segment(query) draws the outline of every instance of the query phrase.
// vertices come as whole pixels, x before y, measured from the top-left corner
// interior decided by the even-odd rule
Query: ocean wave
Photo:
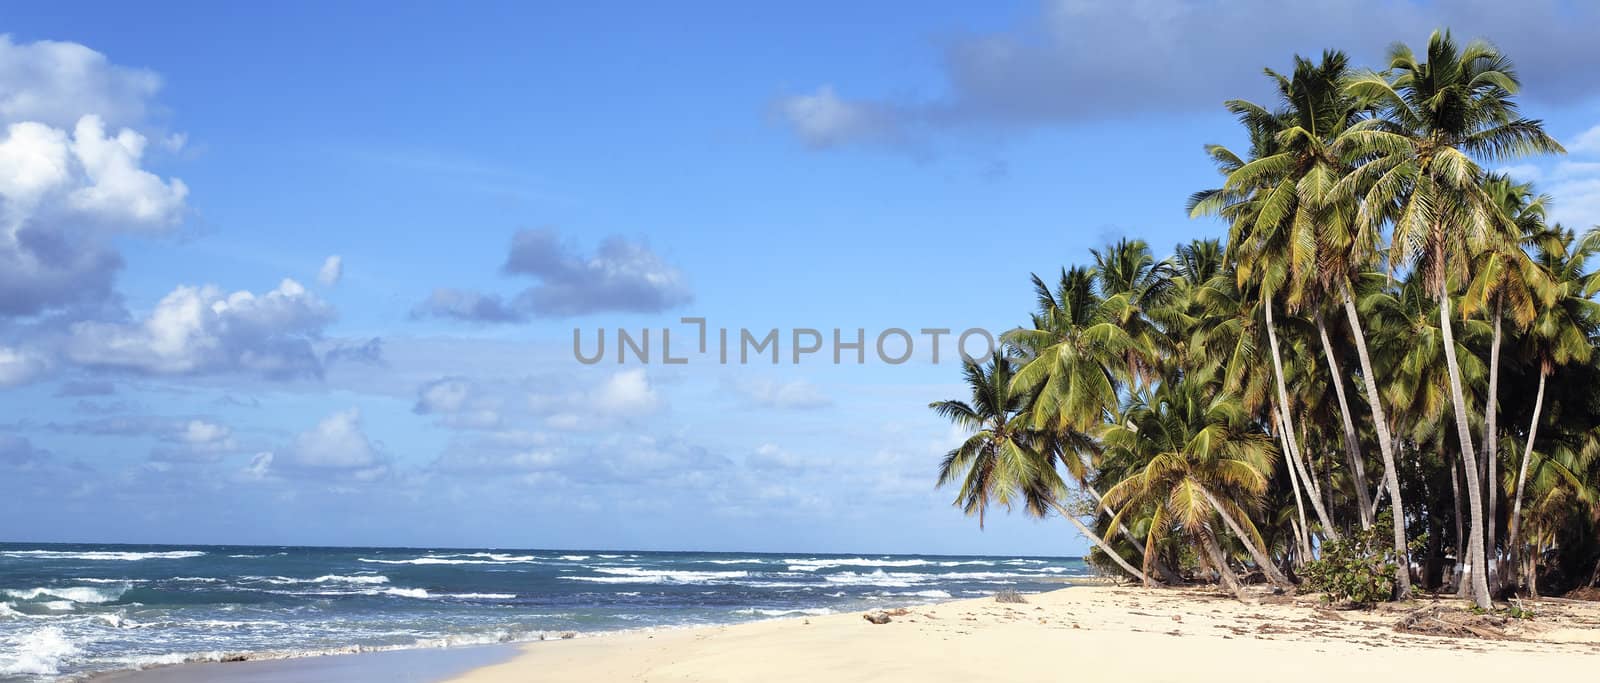
[[[393,560],[373,558],[357,558],[359,562],[396,565],[463,565],[486,564],[511,564],[535,562],[539,559],[532,555],[521,556],[487,553],[472,553],[469,554],[445,555]]]
[[[280,576],[241,576],[235,580],[240,583],[249,584],[264,583],[274,585],[320,584],[340,583],[345,584],[367,585],[386,584],[391,580],[386,576],[374,574],[359,574],[357,575],[325,575],[313,578],[303,578]]]
[[[442,597],[459,599],[507,600],[515,598],[516,594],[504,593],[462,593],[458,594],[448,594]]]
[[[380,591],[380,593],[393,596],[420,599],[424,599],[432,597],[427,590],[418,588],[387,588]]]
[[[39,587],[23,590],[4,590],[5,594],[18,600],[27,601],[36,601],[42,598],[49,598],[87,604],[96,604],[116,601],[129,587],[124,585],[114,588],[105,588],[85,586],[63,587]]]
[[[702,561],[711,564],[726,565],[749,564],[766,564],[765,560],[753,558],[748,559],[706,560]],[[795,572],[800,570],[791,570]]]
[[[611,576],[565,576],[557,577],[562,579],[601,583],[701,584],[740,578],[748,578],[751,573],[744,571],[700,571],[678,570],[655,570],[626,567],[618,568],[595,568],[595,572]]]
[[[953,597],[950,593],[943,590],[932,589],[909,592],[897,593],[896,595],[916,597],[947,599]]]
[[[815,571],[821,569],[849,566],[860,567],[903,567],[926,566],[934,563],[926,560],[916,559],[899,560],[881,559],[855,558],[802,559],[785,559],[790,571]]]
[[[564,561],[581,562],[589,559],[589,555],[563,555],[558,558]]]
[[[0,551],[0,556],[20,558],[106,561],[134,561],[154,559],[183,559],[203,556],[207,554],[202,551],[125,552],[107,551],[82,551],[78,552],[39,550],[24,550],[20,551]]]
[[[863,574],[852,572],[846,572],[824,576],[824,580],[832,584],[877,586],[886,587],[909,587],[917,583],[923,583],[936,578],[935,575],[898,573],[887,573],[880,569],[871,573]]]
[[[79,654],[79,648],[69,640],[62,630],[52,626],[28,631],[16,636],[10,636],[0,640],[6,647],[0,647],[0,676],[53,676],[61,673],[60,668],[66,660]]]

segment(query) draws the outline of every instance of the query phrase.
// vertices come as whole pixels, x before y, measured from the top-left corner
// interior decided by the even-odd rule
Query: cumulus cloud
[[[364,432],[359,408],[352,408],[329,415],[312,428],[297,435],[289,449],[286,458],[278,459],[275,455],[267,463],[277,469],[281,467],[308,471],[339,472],[360,480],[379,479],[388,472],[388,459]]]
[[[0,122],[35,121],[59,127],[71,126],[83,113],[95,113],[117,124],[131,124],[145,119],[151,101],[161,86],[161,78],[152,71],[111,64],[105,55],[77,43],[48,41],[18,44],[8,35],[0,35]]]
[[[884,138],[893,134],[895,127],[895,114],[884,105],[865,102],[853,102],[840,99],[832,85],[823,85],[814,92],[781,98],[775,104],[776,113],[804,143],[813,148],[824,149],[845,143]]]
[[[20,44],[0,34],[0,316],[26,316],[73,304],[106,302],[122,260],[108,239],[118,233],[152,233],[168,230],[180,223],[186,210],[187,187],[179,178],[163,179],[142,167],[149,139],[134,128],[144,120],[161,81],[150,71],[114,65],[103,55],[79,44],[48,41]]]
[[[293,280],[284,279],[277,288],[258,295],[244,290],[226,295],[216,286],[180,286],[163,298],[144,320],[129,322],[81,321],[72,325],[66,348],[67,357],[83,365],[151,374],[201,374],[234,371],[250,372],[273,378],[320,375],[323,369],[311,343],[334,317],[334,309]]]
[[[168,462],[210,462],[218,460],[222,455],[235,452],[238,446],[233,437],[233,430],[229,426],[202,419],[191,419],[177,424],[161,439],[166,443],[152,452],[152,460]]]
[[[658,409],[662,404],[643,369],[634,369],[616,373],[609,377],[594,393],[593,397],[595,406],[608,414],[620,416],[629,416],[647,414]]]
[[[49,360],[38,352],[29,349],[0,346],[0,388],[20,385],[30,382],[43,374],[49,367]]]
[[[119,232],[149,232],[167,230],[181,222],[188,190],[180,179],[164,180],[140,167],[147,140],[129,128],[110,134],[98,116],[86,115],[78,121],[72,133],[30,121],[9,124],[0,140],[0,315],[28,315],[77,301],[97,301],[107,298],[115,272],[123,265],[120,256],[104,242],[107,235]]]
[[[531,277],[540,281],[507,302],[498,295],[441,287],[414,308],[413,315],[451,318],[482,323],[517,322],[533,317],[567,317],[603,312],[658,312],[689,303],[693,297],[683,273],[643,245],[615,236],[604,239],[592,256],[585,256],[561,243],[559,234],[550,230],[523,230],[515,234],[506,260],[501,269],[504,274]]]
[[[1600,84],[1600,55],[1592,47],[1592,26],[1600,23],[1600,5],[1552,0],[1510,4],[1483,1],[1364,0],[1342,3],[1283,4],[1274,0],[1146,2],[1115,2],[1111,0],[1045,0],[1031,16],[1003,31],[961,34],[942,44],[940,96],[918,100],[839,96],[831,86],[781,99],[775,104],[785,123],[806,145],[819,148],[851,143],[875,143],[969,126],[1027,128],[1099,119],[1121,119],[1133,114],[1219,111],[1224,99],[1268,95],[1261,67],[1287,68],[1293,53],[1314,54],[1325,48],[1344,48],[1357,63],[1379,66],[1388,45],[1397,40],[1420,45],[1435,27],[1451,27],[1459,38],[1482,36],[1493,40],[1517,62],[1529,97],[1568,102],[1586,97]],[[1318,27],[1309,39],[1304,26]]]
[[[334,286],[341,280],[343,271],[342,260],[342,256],[338,255],[331,255],[326,258],[318,273],[318,281],[325,286]]]
[[[463,377],[443,377],[420,386],[413,412],[417,414],[435,416],[438,425],[459,429],[492,429],[502,425],[499,397],[488,396],[472,381]]]

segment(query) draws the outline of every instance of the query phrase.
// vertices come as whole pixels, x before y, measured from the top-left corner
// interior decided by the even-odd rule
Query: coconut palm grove
[[[1592,256],[1600,247],[1600,226],[1567,226],[1545,221],[1547,205],[1561,200],[1494,171],[1497,164],[1565,151],[1517,102],[1521,84],[1511,56],[1482,40],[1462,41],[1441,29],[1422,46],[1394,45],[1381,68],[1362,68],[1334,49],[1265,72],[1278,93],[1275,102],[1224,102],[1248,134],[1249,148],[1204,147],[1220,173],[1217,185],[1171,201],[1191,213],[1198,234],[1225,225],[1225,239],[1196,239],[1165,250],[1134,238],[1108,244],[1058,272],[1031,277],[1037,304],[990,362],[963,368],[972,396],[930,405],[971,434],[939,464],[939,483],[958,490],[956,504],[981,522],[992,506],[1067,520],[1094,545],[1089,560],[1106,572],[1154,586],[1213,581],[1243,597],[1243,584],[1264,582],[1285,590],[1319,590],[1356,603],[1408,599],[1424,591],[1458,595],[1487,610],[1495,599],[1581,590],[1600,580],[1600,311]]]

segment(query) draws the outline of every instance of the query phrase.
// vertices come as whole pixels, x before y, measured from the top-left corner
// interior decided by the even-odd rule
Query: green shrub
[[[1307,587],[1324,593],[1328,602],[1350,602],[1361,606],[1390,600],[1394,592],[1394,578],[1399,564],[1392,545],[1392,519],[1387,510],[1374,525],[1368,529],[1351,533],[1339,541],[1328,541],[1323,544],[1320,558],[1307,563],[1302,573]],[[1411,544],[1413,553],[1424,543],[1426,539],[1417,539]]]

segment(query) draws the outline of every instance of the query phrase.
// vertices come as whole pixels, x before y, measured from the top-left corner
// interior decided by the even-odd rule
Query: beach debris
[[[1026,603],[1027,601],[1022,594],[1015,590],[1011,589],[1006,589],[997,592],[994,597],[996,602],[1003,603]]]
[[[1471,637],[1495,640],[1501,640],[1509,637],[1502,628],[1508,623],[1506,618],[1432,606],[1410,611],[1395,623],[1394,630],[1398,632],[1454,637]]]
[[[884,624],[889,623],[892,619],[890,614],[883,610],[877,610],[863,614],[863,618],[874,624]]]
[[[569,631],[567,632],[563,632],[558,636],[562,639],[571,639],[576,637],[576,633]]]

